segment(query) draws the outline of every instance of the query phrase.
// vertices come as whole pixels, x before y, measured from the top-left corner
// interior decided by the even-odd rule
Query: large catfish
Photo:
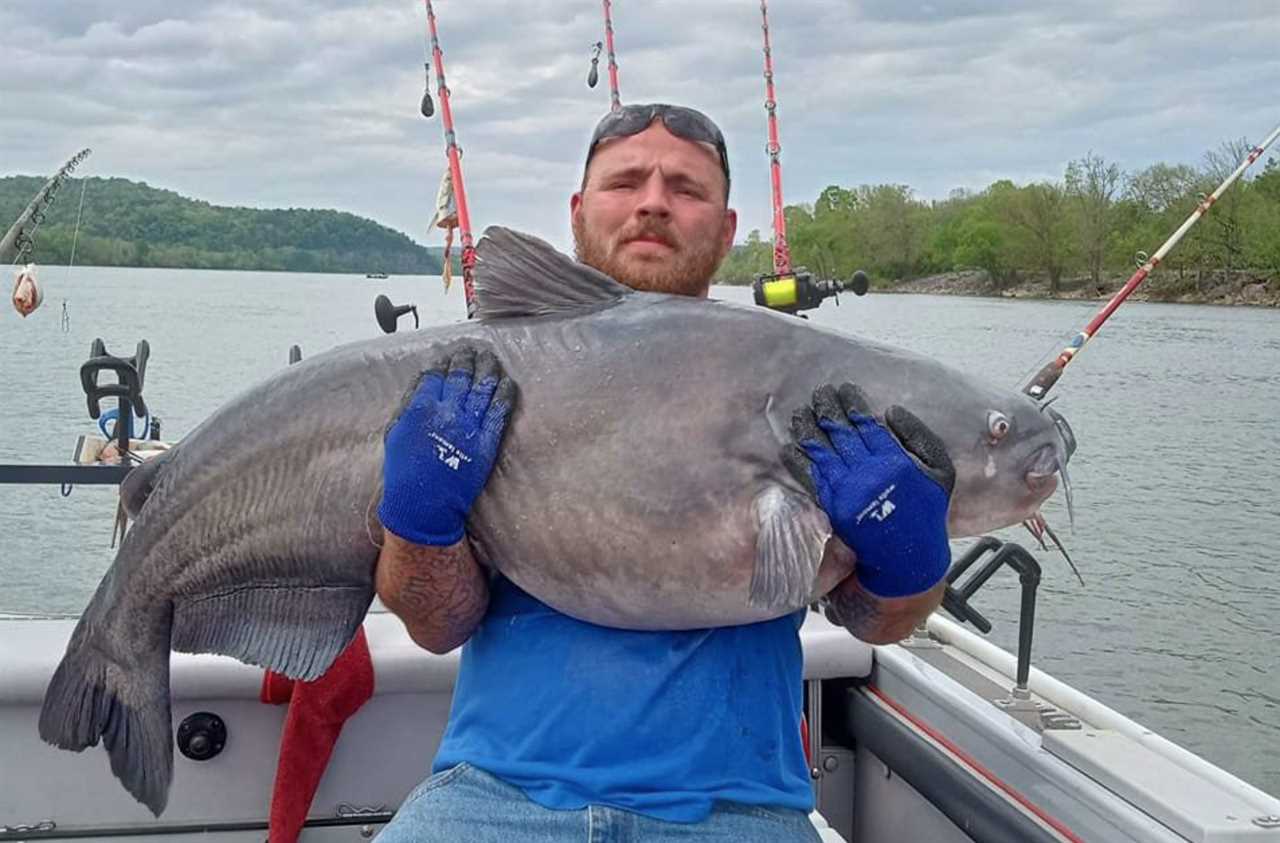
[[[591,622],[628,628],[671,629],[740,624],[781,616],[821,596],[853,568],[853,555],[832,534],[828,520],[779,460],[791,416],[821,383],[853,381],[862,387],[878,414],[895,402],[914,412],[944,439],[958,472],[948,522],[952,536],[974,535],[1024,520],[1051,494],[1068,454],[1061,418],[1017,393],[991,387],[924,357],[814,327],[795,317],[714,301],[633,291],[528,236],[495,227],[481,240],[476,280],[479,319],[346,345],[284,369],[223,406],[166,454],[130,473],[121,495],[137,519],[77,626],[46,694],[39,724],[44,740],[75,751],[103,741],[123,786],[158,815],[165,807],[172,770],[169,651],[221,653],[300,679],[317,678],[351,639],[372,601],[384,433],[420,372],[461,344],[490,349],[520,387],[498,463],[467,523],[477,558],[558,610]]]

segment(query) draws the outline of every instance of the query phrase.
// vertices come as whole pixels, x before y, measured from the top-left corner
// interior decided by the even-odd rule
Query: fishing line
[[[66,275],[66,280],[69,281],[74,262],[78,240],[78,233],[80,229],[87,186],[87,179],[82,179],[82,188],[73,235],[73,240]],[[65,315],[65,300],[64,302],[64,317]]]

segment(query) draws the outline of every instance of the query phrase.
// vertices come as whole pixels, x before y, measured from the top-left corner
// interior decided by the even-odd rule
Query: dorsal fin
[[[564,313],[618,302],[634,291],[604,274],[573,259],[539,238],[499,226],[489,226],[477,247],[475,286],[478,319],[491,319]]]

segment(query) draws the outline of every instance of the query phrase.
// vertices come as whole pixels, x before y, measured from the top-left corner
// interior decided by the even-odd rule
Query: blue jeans
[[[689,824],[663,821],[620,809],[594,805],[578,810],[551,810],[531,801],[522,791],[471,765],[464,763],[429,777],[406,798],[394,818],[377,837],[378,843],[574,843],[642,843],[673,841],[720,841],[734,843],[818,843],[819,836],[807,816],[799,811],[720,802],[705,821]]]

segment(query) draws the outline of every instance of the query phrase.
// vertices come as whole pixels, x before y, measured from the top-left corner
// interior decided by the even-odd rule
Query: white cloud
[[[1160,160],[1194,162],[1225,138],[1258,137],[1280,118],[1274,96],[1280,23],[1272,0],[1244,0],[1226,6],[1181,0],[1044,4],[1026,0],[796,0],[771,9],[788,200],[808,201],[829,183],[898,182],[930,198],[1004,177],[1022,180],[1059,177],[1066,162],[1091,149],[1132,169]],[[84,144],[96,148],[85,172],[130,177],[220,204],[335,207],[371,216],[423,240],[444,158],[441,123],[416,114],[423,84],[426,20],[421,3],[276,0],[7,1],[0,10],[0,30],[7,33],[6,71],[0,78],[0,173],[44,173]],[[595,0],[439,0],[436,5],[474,221],[520,226],[565,245],[567,195],[576,185],[587,135],[608,102],[606,74],[594,91],[584,85],[591,44],[603,36]],[[758,5],[751,0],[614,4],[623,100],[671,100],[702,107],[719,121],[728,136],[742,233],[769,225]]]

